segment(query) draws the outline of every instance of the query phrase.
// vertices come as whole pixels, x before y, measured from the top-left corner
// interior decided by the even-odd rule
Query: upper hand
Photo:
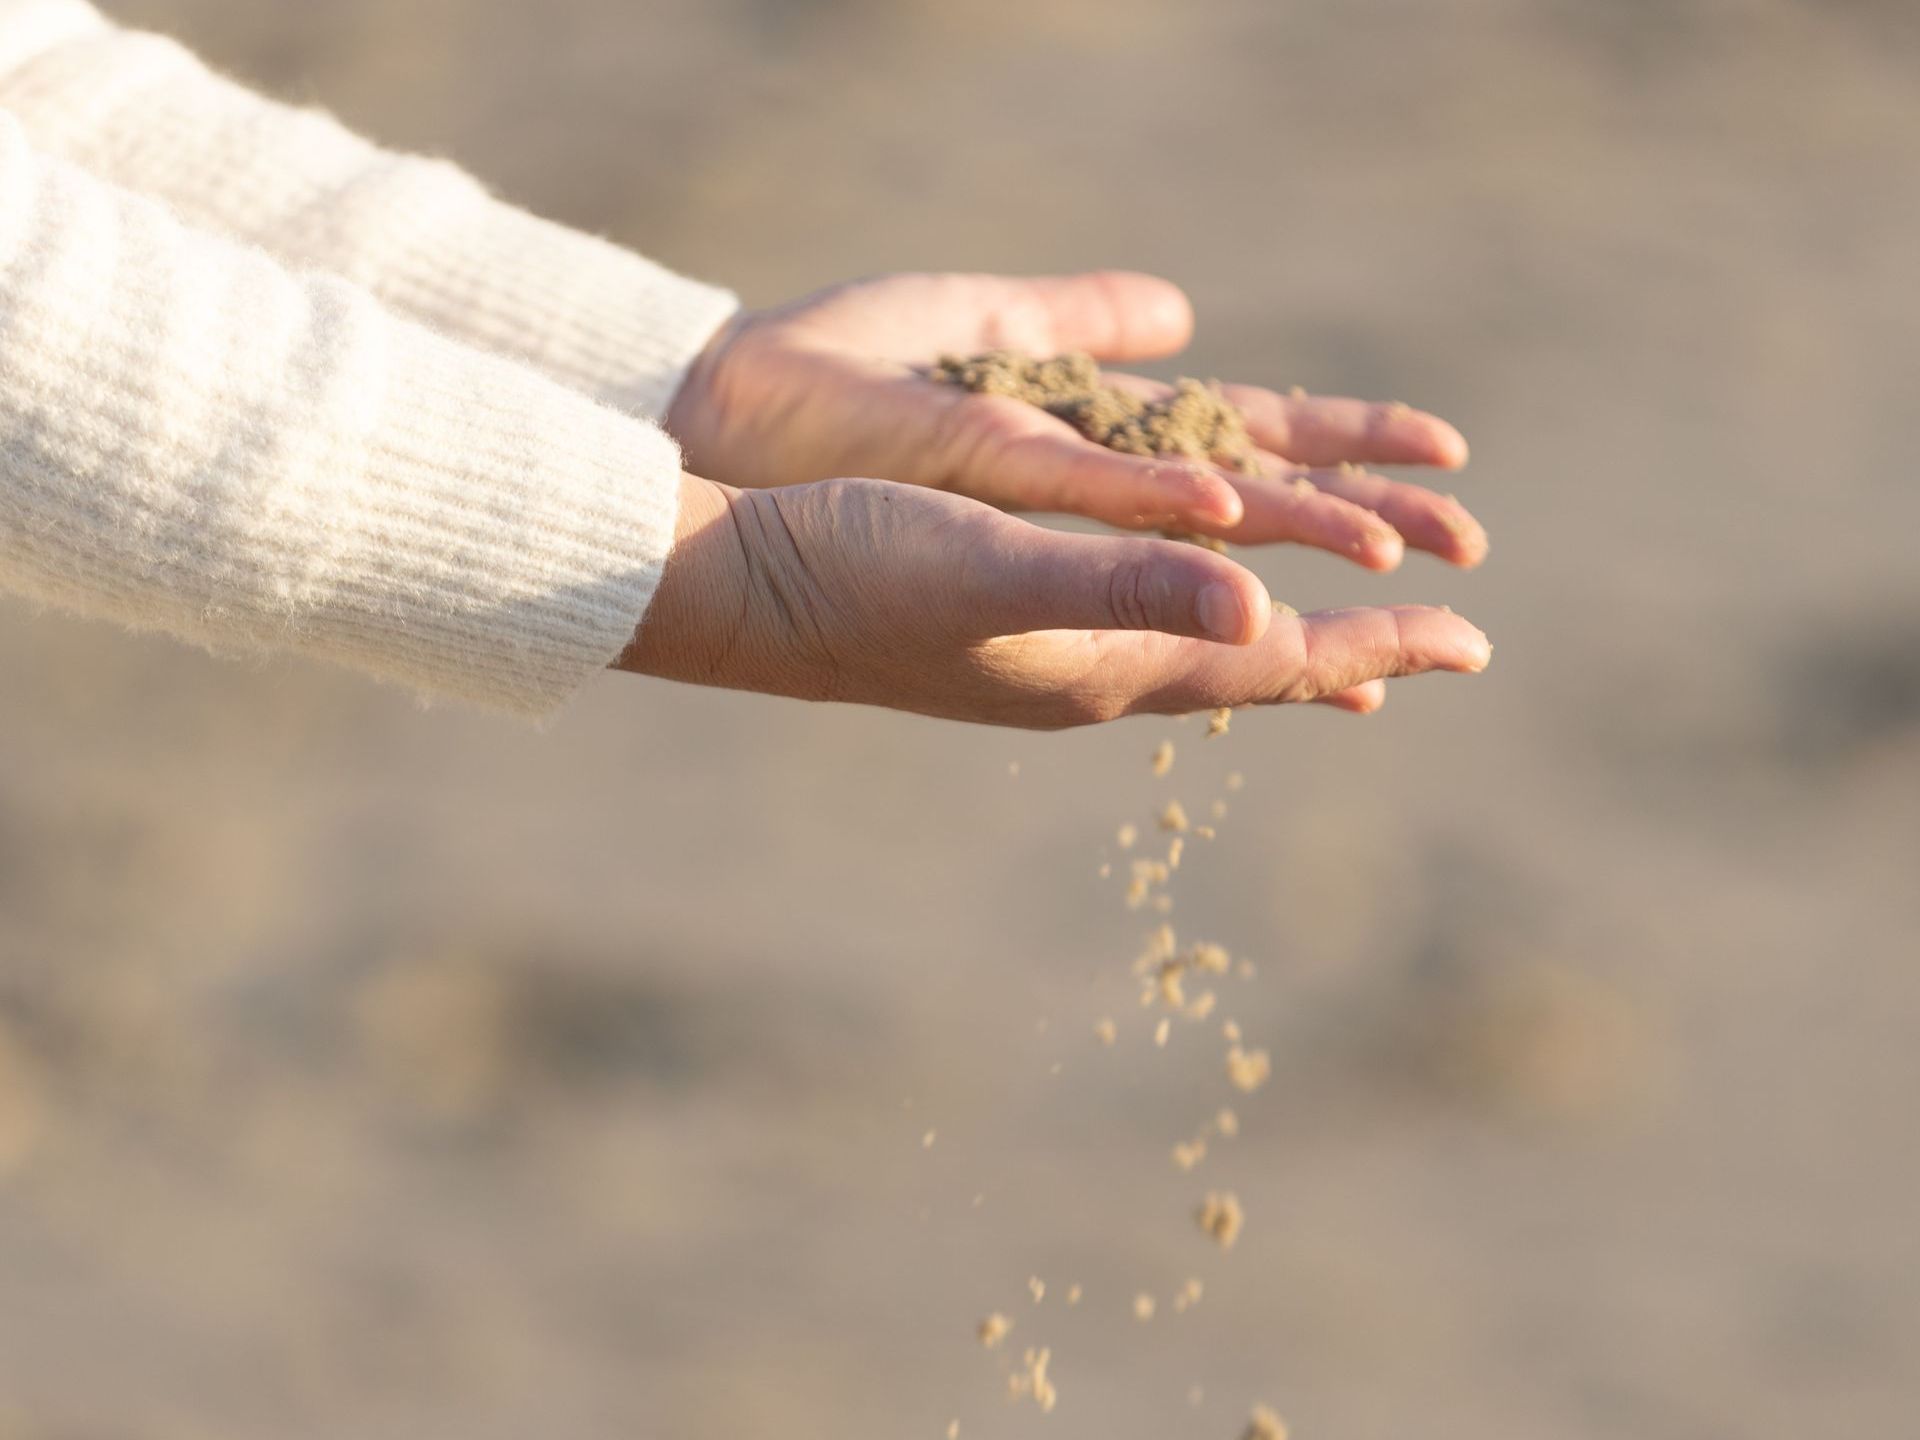
[[[961,497],[871,480],[835,480],[787,489],[738,491],[688,475],[683,480],[678,536],[655,598],[621,668],[668,678],[804,698],[868,703],[950,718],[1035,728],[1062,728],[1141,712],[1182,713],[1218,707],[1319,700],[1364,713],[1383,703],[1383,679],[1434,670],[1479,671],[1491,655],[1484,635],[1458,615],[1425,607],[1346,609],[1303,616],[1276,613],[1261,580],[1226,557],[1168,540],[1059,534]]]
[[[1182,349],[1192,334],[1192,311],[1184,295],[1169,282],[1124,271],[1058,278],[904,274],[843,285],[781,308],[736,316],[695,365],[667,417],[693,471],[736,486],[762,489],[860,473],[951,491],[1009,509],[1074,513],[1126,528],[1178,528],[1249,544],[1289,541],[1325,548],[1375,570],[1392,569],[1409,545],[1465,567],[1479,563],[1488,549],[1484,530],[1455,498],[1354,468],[1371,463],[1455,469],[1466,463],[1466,443],[1446,421],[1404,407],[1227,385],[1225,394],[1245,412],[1265,474],[1251,477],[1180,458],[1120,455],[1082,437],[1062,420],[1016,400],[975,394],[925,380],[917,371],[944,353],[1012,347],[1042,356],[1082,349],[1107,362],[1164,357]],[[1151,388],[1156,382],[1115,374],[1118,383]]]

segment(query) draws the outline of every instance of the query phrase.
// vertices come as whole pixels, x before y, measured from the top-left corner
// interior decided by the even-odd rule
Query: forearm
[[[416,689],[532,714],[548,711],[625,649],[656,588],[676,524],[678,448],[657,428],[589,400],[527,369],[395,319],[366,293],[334,277],[294,275],[260,252],[189,229],[159,206],[32,151],[17,123],[0,114],[0,329],[8,338],[0,379],[0,590],[232,653],[306,652]]]
[[[290,264],[332,271],[362,285],[392,308],[447,335],[532,365],[563,384],[651,418],[662,418],[690,363],[737,305],[731,294],[681,277],[629,251],[505,205],[451,163],[381,151],[320,112],[281,105],[217,75],[170,39],[114,28],[83,0],[0,0],[0,106],[16,113],[37,149],[60,156],[115,184],[162,199],[190,224],[255,243]]]

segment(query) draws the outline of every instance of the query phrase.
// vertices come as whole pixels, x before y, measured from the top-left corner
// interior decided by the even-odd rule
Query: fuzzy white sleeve
[[[163,199],[193,226],[246,239],[294,265],[332,271],[365,286],[389,307],[470,344],[521,360],[574,388],[649,417],[661,419],[692,362],[738,305],[731,293],[685,279],[637,254],[500,202],[452,163],[382,151],[321,112],[278,104],[214,73],[171,39],[116,28],[83,0],[0,0],[0,106],[14,111],[38,148],[71,161],[113,183]]]
[[[626,647],[656,587],[673,535],[680,475],[678,447],[654,425],[597,403],[516,363],[472,349],[393,316],[363,290],[333,276],[294,274],[263,252],[188,228],[162,206],[34,151],[18,123],[0,111],[0,590],[237,654],[304,651],[416,689],[534,715],[549,711]]]

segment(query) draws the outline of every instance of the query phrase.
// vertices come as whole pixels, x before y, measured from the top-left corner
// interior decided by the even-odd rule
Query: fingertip
[[[1494,647],[1486,634],[1475,627],[1473,631],[1473,640],[1468,644],[1469,670],[1473,673],[1481,673],[1490,665]]]
[[[1244,643],[1253,644],[1263,639],[1271,627],[1275,613],[1280,608],[1272,598],[1263,581],[1250,572],[1244,572],[1250,580],[1248,602],[1249,622]]]
[[[1381,680],[1374,680],[1321,698],[1314,702],[1360,716],[1375,714],[1384,706],[1387,696],[1386,683]]]
[[[1479,568],[1486,561],[1490,548],[1490,543],[1482,532],[1471,542],[1462,542],[1450,558],[1452,563],[1458,568],[1465,570],[1473,570]]]
[[[1242,567],[1231,565],[1229,573],[1222,573],[1204,583],[1196,598],[1196,614],[1201,635],[1220,643],[1238,646],[1252,645],[1262,638],[1271,624],[1273,603],[1263,581]]]
[[[1354,557],[1357,563],[1370,570],[1383,573],[1397,570],[1404,562],[1406,551],[1405,539],[1396,531],[1386,527],[1371,529],[1354,542]]]
[[[1246,509],[1244,500],[1237,488],[1221,474],[1204,471],[1196,487],[1197,493],[1193,519],[1198,523],[1209,524],[1222,528],[1236,528],[1245,517]]]
[[[1486,634],[1478,627],[1446,606],[1415,605],[1388,607],[1396,617],[1404,654],[1425,659],[1413,669],[1435,669],[1458,673],[1480,673],[1491,661],[1492,646]]]
[[[1169,515],[1177,525],[1190,526],[1207,533],[1236,528],[1246,516],[1245,502],[1236,486],[1218,470],[1203,464],[1181,464],[1169,470],[1164,460],[1144,461],[1149,478],[1157,484],[1164,497],[1163,513]]]
[[[1128,271],[1130,277],[1137,285],[1140,298],[1138,311],[1142,324],[1156,345],[1166,347],[1167,354],[1184,348],[1192,338],[1195,328],[1195,313],[1190,299],[1179,285],[1162,277]]]
[[[1433,431],[1433,464],[1442,470],[1455,471],[1465,468],[1470,459],[1470,448],[1465,438],[1459,430],[1447,422],[1436,418],[1432,421]]]
[[[1476,626],[1456,615],[1448,608],[1442,607],[1442,611],[1450,625],[1453,633],[1447,637],[1449,644],[1438,659],[1442,668],[1462,673],[1476,674],[1486,670],[1491,660],[1493,647],[1486,634]]]
[[[1446,558],[1457,567],[1470,570],[1479,567],[1486,559],[1490,549],[1490,539],[1484,528],[1450,495],[1445,498],[1447,508],[1442,511],[1438,518],[1453,544]]]
[[[1101,270],[1067,278],[1063,283],[1086,308],[1070,318],[1059,338],[1067,344],[1092,351],[1097,358],[1122,360],[1160,358],[1173,355],[1186,347],[1193,335],[1195,320],[1192,304],[1181,287],[1159,276],[1128,270]]]

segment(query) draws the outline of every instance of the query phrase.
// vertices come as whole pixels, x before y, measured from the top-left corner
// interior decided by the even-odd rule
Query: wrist
[[[747,568],[732,510],[740,492],[685,471],[681,475],[675,535],[656,592],[631,643],[616,663],[616,668],[640,674],[705,683],[724,683],[716,673],[720,660],[732,646],[732,631],[744,622]]]
[[[734,343],[751,318],[752,311],[738,310],[718,326],[699,353],[690,361],[662,416],[661,425],[680,445],[689,467],[704,474],[726,474],[718,455],[717,436],[726,429],[723,414],[725,406],[723,368]]]

